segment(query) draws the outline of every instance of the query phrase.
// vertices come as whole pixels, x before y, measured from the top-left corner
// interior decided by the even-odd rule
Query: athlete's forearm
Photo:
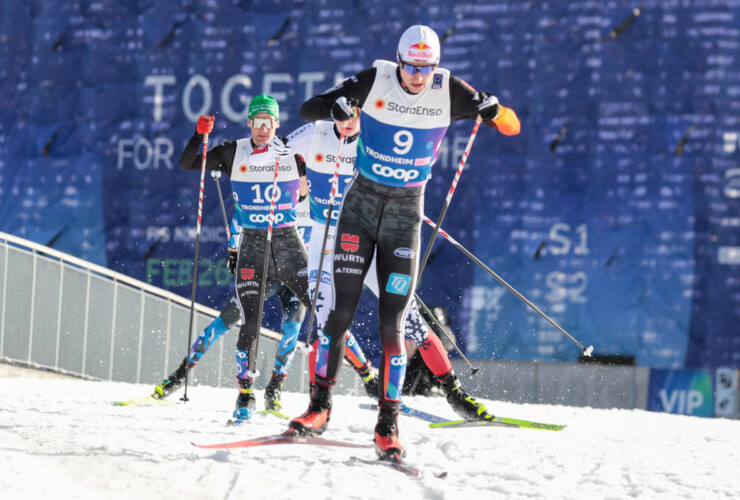
[[[300,110],[300,114],[301,118],[307,121],[315,121],[323,119],[331,118],[331,110],[332,106],[337,99],[342,96],[354,99],[358,102],[358,106],[362,107],[375,79],[376,68],[368,68],[344,80],[334,88],[310,99],[303,104]]]
[[[219,145],[208,151],[206,159],[206,169],[224,171],[230,176],[234,157],[236,150],[236,141],[229,141]],[[198,154],[202,141],[202,135],[196,133],[191,138],[186,145],[179,160],[179,167],[183,170],[189,171],[200,170],[202,163],[202,154]]]

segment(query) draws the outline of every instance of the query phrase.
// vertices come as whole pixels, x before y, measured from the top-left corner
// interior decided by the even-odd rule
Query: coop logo
[[[387,283],[386,290],[387,292],[396,294],[401,295],[406,295],[409,289],[410,284],[411,280],[410,276],[404,274],[392,273],[389,278]]]
[[[240,271],[240,275],[241,279],[246,280],[250,280],[254,278],[255,274],[255,270],[253,269],[242,268]]]
[[[415,179],[419,176],[419,170],[408,170],[401,168],[396,169],[375,163],[372,166],[372,172],[379,176],[392,179],[403,181],[407,183]]]
[[[351,235],[346,233],[341,235],[341,244],[340,242],[341,247],[344,251],[354,253],[359,249],[359,235]]]
[[[256,223],[261,223],[268,222],[270,217],[269,214],[251,214],[248,221]],[[280,213],[275,214],[275,222],[279,223],[283,221],[285,218],[284,214]]]

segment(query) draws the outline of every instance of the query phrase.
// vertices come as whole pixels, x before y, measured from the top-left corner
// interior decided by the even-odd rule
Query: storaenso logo
[[[251,214],[249,217],[250,222],[258,223],[269,222],[269,214]],[[280,213],[276,213],[274,218],[274,222],[278,223],[282,222],[285,218],[284,214]]]
[[[346,157],[342,156],[341,163],[352,164],[355,162],[356,156],[350,157]],[[335,163],[337,162],[337,156],[332,154],[328,154],[324,157],[326,162]]]
[[[266,165],[249,165],[249,172],[263,172],[267,171],[270,172],[274,172],[275,164],[270,164]],[[291,165],[280,165],[278,171],[283,172],[287,171],[291,169]]]
[[[407,183],[419,176],[419,170],[406,170],[401,168],[397,169],[388,166],[384,166],[376,163],[374,163],[372,167],[372,171],[379,176],[398,180],[402,180]]]
[[[387,104],[387,108],[389,111],[393,111],[404,114],[427,116],[440,116],[443,114],[443,110],[440,108],[429,108],[421,106],[416,106],[412,107],[406,106],[390,101]]]

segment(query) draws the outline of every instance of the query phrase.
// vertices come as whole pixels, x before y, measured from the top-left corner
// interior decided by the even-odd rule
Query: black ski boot
[[[495,417],[488,413],[485,406],[470,396],[465,392],[453,371],[438,379],[445,394],[448,403],[457,414],[467,421],[482,421],[491,420]]]
[[[232,417],[237,420],[250,420],[256,408],[256,399],[252,387],[253,379],[241,379],[237,378],[239,390],[239,395],[236,401],[236,406]]]
[[[397,422],[400,402],[380,400],[378,420],[375,429],[374,440],[376,452],[380,460],[398,463],[406,456],[406,452],[404,448],[400,443],[398,439],[399,432]]]
[[[331,399],[331,391],[333,384],[329,385],[321,382],[328,382],[317,376],[309,406],[306,412],[292,420],[289,425],[289,429],[284,434],[288,436],[319,436],[324,432],[328,425],[330,418],[332,404]]]
[[[281,398],[281,392],[283,381],[287,378],[287,374],[279,374],[273,371],[269,382],[265,389],[264,395],[265,409],[268,410],[280,411],[282,407]]]
[[[372,398],[379,398],[379,386],[377,378],[374,375],[371,367],[371,363],[369,361],[361,368],[354,368],[356,372],[363,382],[364,388],[368,396]]]
[[[151,397],[155,399],[164,399],[177,390],[183,385],[186,374],[188,359],[185,357],[179,367],[166,379],[154,387],[154,392]],[[189,365],[190,369],[197,365],[197,363],[191,361]]]

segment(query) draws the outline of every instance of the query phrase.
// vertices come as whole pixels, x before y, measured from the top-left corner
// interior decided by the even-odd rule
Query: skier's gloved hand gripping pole
[[[440,234],[449,241],[461,251],[498,281],[518,298],[530,307],[553,326],[556,328],[582,350],[586,356],[591,356],[593,350],[593,346],[585,347],[556,323],[537,307],[522,295],[482,262],[446,232],[438,227],[430,218],[424,216],[424,220]]]
[[[301,349],[306,352],[312,352],[311,340],[312,331],[322,274],[325,255],[326,246],[331,224],[334,201],[338,187],[338,180],[342,157],[342,152],[345,135],[343,130],[340,132],[338,154],[332,184],[326,222],[317,272],[316,283],[311,302],[306,345]],[[352,107],[351,103],[345,97],[340,97],[334,104],[331,111],[334,118],[343,121],[358,116],[358,110]]]
[[[193,270],[193,281],[191,295],[191,301],[189,322],[187,347],[186,352],[188,352],[192,343],[192,334],[194,319],[195,299],[197,279],[199,252],[199,243],[201,231],[201,227],[205,180],[207,149],[208,151],[208,137],[213,128],[214,120],[212,116],[203,115],[199,119],[196,126],[197,132],[203,134],[203,150],[199,194],[199,198],[194,261]],[[184,385],[184,393],[181,399],[184,403],[188,401],[187,393],[190,364],[188,361],[186,367]]]

